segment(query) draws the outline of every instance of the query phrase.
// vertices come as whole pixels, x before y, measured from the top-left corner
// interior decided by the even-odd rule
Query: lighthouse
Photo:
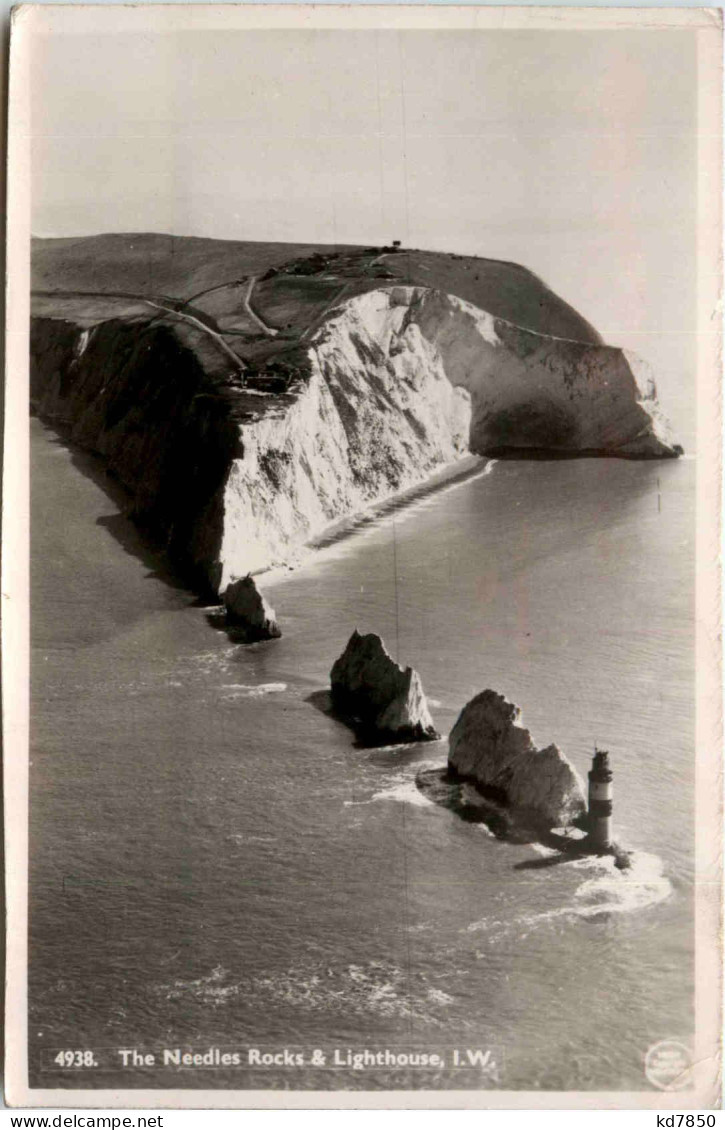
[[[589,782],[588,808],[589,818],[589,845],[594,852],[605,853],[612,850],[612,782],[613,776],[609,763],[609,755],[607,751],[600,751],[595,748],[592,767],[588,774]]]

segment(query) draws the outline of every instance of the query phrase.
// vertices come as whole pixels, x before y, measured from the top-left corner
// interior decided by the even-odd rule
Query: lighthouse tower
[[[607,751],[595,750],[592,767],[588,774],[589,784],[588,810],[589,814],[589,844],[594,852],[606,853],[612,849],[612,798],[613,794],[612,783],[613,776],[609,763],[609,755]]]

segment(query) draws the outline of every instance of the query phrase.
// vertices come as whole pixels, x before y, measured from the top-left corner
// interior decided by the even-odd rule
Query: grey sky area
[[[609,342],[633,348],[653,364],[666,409],[690,439],[695,317],[696,153],[697,149],[695,36],[692,31],[268,31],[48,36],[34,41],[33,231],[46,236],[110,231],[160,231],[238,239],[378,243],[400,238],[406,245],[467,252],[520,262],[533,269],[595,325]]]

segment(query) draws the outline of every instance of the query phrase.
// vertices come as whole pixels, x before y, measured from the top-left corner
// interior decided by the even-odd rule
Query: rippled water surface
[[[457,1087],[644,1089],[643,1055],[664,1037],[688,1042],[692,1032],[693,696],[693,461],[652,464],[605,461],[505,463],[387,516],[325,549],[298,573],[266,579],[284,634],[282,640],[246,647],[233,644],[188,591],[170,582],[117,509],[96,467],[33,420],[33,578],[30,1049],[34,1085],[328,1088]],[[356,748],[351,732],[317,708],[331,665],[355,627],[381,633],[394,654],[420,671],[437,727],[446,735],[467,699],[488,686],[516,701],[540,746],[555,740],[584,775],[595,741],[613,754],[617,838],[638,852],[632,872],[618,873],[605,860],[552,864],[544,849],[506,843],[431,800],[415,786],[419,771],[445,764],[446,743],[372,750]],[[62,1048],[249,1046],[495,1048],[496,1076],[397,1070],[98,1070],[92,1077],[38,1070],[41,1052]]]

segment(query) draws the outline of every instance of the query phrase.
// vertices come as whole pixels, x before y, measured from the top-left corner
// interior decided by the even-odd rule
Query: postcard
[[[720,1102],[721,727],[719,606],[721,14],[711,9],[578,9],[454,6],[26,5],[14,11],[10,91],[9,346],[6,382],[3,675],[8,881],[7,1093],[14,1106],[712,1108]]]

